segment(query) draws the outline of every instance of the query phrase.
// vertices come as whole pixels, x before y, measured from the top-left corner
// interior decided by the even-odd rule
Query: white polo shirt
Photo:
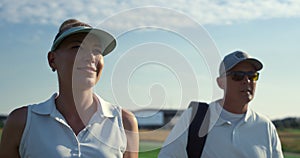
[[[121,109],[120,107],[114,106],[100,98],[100,97],[96,95],[99,101],[98,107],[96,113],[93,115],[88,124],[77,136],[75,134],[59,111],[56,108],[55,103],[56,93],[50,99],[42,103],[28,106],[28,113],[27,120],[20,144],[19,152],[21,157],[28,158],[71,158],[75,157],[94,158],[98,157],[109,158],[118,158],[123,157],[123,153],[125,152],[127,142],[125,133],[122,122]]]
[[[280,141],[276,129],[270,120],[263,116],[255,112],[249,108],[245,115],[235,124],[229,120],[219,117],[223,109],[219,103],[216,101],[209,104],[210,118],[209,131],[203,151],[202,158],[252,158],[282,158],[283,156]],[[170,133],[163,146],[159,154],[158,158],[187,158],[186,147],[187,146],[188,130],[192,109],[188,108],[183,114]]]

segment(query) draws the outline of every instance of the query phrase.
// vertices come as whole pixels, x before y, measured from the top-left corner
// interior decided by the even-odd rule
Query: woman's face
[[[60,82],[60,84],[67,84],[71,82],[73,88],[78,89],[84,89],[93,87],[99,80],[104,64],[102,53],[101,43],[99,39],[95,36],[91,34],[83,33],[77,33],[79,34],[72,35],[63,40],[59,47],[55,51],[55,61],[57,68],[58,73]]]

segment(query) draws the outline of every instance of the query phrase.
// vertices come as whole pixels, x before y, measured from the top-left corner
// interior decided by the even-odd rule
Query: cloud
[[[182,13],[194,19],[201,24],[209,24],[218,25],[229,24],[241,21],[246,21],[258,19],[283,18],[296,17],[300,17],[300,1],[296,0],[265,0],[267,1],[255,0],[248,1],[240,0],[230,0],[232,1],[220,0],[213,1],[207,0],[190,1],[182,0],[172,0],[167,1],[155,0],[148,0],[140,1],[130,0],[122,1],[118,0],[104,1],[94,0],[90,1],[82,0],[66,1],[54,0],[50,1],[46,0],[25,0],[21,1],[17,0],[3,0],[0,4],[0,20],[10,23],[37,23],[54,25],[58,25],[64,20],[68,18],[77,18],[95,25],[109,17],[116,15],[120,17],[119,22],[111,26],[118,28],[126,26],[129,27],[134,23],[147,24],[152,22],[161,23],[167,23],[170,25],[188,26],[183,24],[181,19],[179,19],[173,16],[172,12],[165,12],[162,8],[167,8],[172,10],[178,14],[178,12]],[[134,14],[124,16],[120,15],[131,9],[146,6],[150,6],[163,7],[158,9],[154,9],[151,13],[148,9],[147,14],[140,11]],[[162,18],[161,12],[164,12],[163,16],[169,18]]]

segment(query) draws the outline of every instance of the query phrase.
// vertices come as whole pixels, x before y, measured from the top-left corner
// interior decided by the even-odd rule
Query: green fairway
[[[0,140],[1,142],[2,133],[2,129],[0,129]]]
[[[162,142],[145,141],[141,141],[140,143],[140,147],[139,158],[157,158],[157,156],[160,150],[161,145],[162,147]]]
[[[139,154],[139,158],[157,158],[158,154],[160,150],[161,149],[157,149],[155,150],[144,152],[140,152]]]
[[[290,153],[284,153],[284,158],[300,158],[300,154]]]
[[[300,129],[285,129],[281,130],[278,130],[279,136],[281,141],[282,147],[285,152],[300,153]]]

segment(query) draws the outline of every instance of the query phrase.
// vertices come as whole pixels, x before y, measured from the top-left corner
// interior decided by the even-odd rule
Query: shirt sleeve
[[[168,136],[164,143],[158,156],[158,158],[188,158],[186,151],[187,142],[188,134],[188,128],[189,126],[192,109],[190,108],[183,112],[183,113],[180,118],[175,125]]]
[[[272,123],[271,125],[272,129],[272,135],[271,139],[272,143],[272,158],[283,158],[283,155],[281,143],[277,132],[275,127]]]

